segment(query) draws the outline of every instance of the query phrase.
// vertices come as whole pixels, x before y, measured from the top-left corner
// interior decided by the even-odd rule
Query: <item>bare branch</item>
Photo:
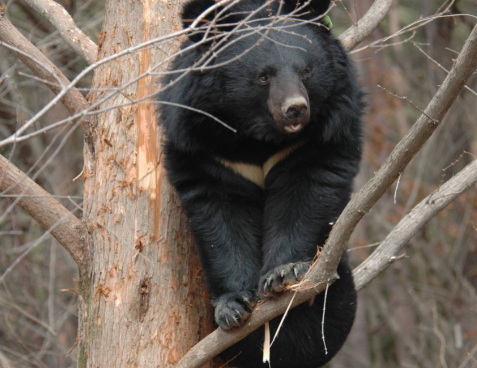
[[[26,38],[20,33],[6,17],[2,8],[0,6],[0,40],[4,41],[6,44],[14,47],[13,51],[15,52],[19,59],[23,61],[38,77],[49,82],[48,86],[56,95],[60,92],[63,86],[67,86],[70,82],[54,64],[42,53]],[[88,105],[86,100],[79,91],[73,89],[65,95],[63,101],[64,105],[70,112],[74,112],[84,110]]]
[[[414,46],[430,60],[435,64],[441,69],[447,73],[449,73],[449,71],[439,63],[427,53],[420,47],[415,43],[413,43]],[[477,96],[477,92],[476,92],[466,85],[465,88],[472,93]]]
[[[376,0],[368,11],[357,23],[358,24],[352,26],[342,33],[339,38],[346,50],[350,51],[372,33],[379,25],[389,11],[394,0]]]
[[[46,84],[55,94],[59,94],[70,82],[55,65],[26,38],[21,34],[5,16],[5,7],[0,5],[0,39],[3,45],[11,49],[17,56],[21,60],[40,78],[51,83]],[[66,108],[73,114],[86,110],[89,104],[80,92],[76,88],[72,88],[63,96],[62,101]],[[90,166],[94,161],[92,137],[88,117],[79,121],[84,132],[86,153],[85,160],[89,170],[93,170]],[[21,129],[27,129],[26,123]]]
[[[94,63],[96,61],[98,49],[97,45],[79,29],[72,18],[63,6],[52,0],[25,0],[26,3],[49,22],[58,30],[59,34],[63,39],[77,54],[81,56],[90,64]]]
[[[4,157],[0,155],[0,190],[5,194],[14,195],[18,196],[16,200],[18,205],[28,213],[40,224],[52,234],[69,253],[77,264],[81,272],[86,272],[90,263],[91,253],[89,235],[87,228],[82,222],[38,185],[25,174]]]
[[[440,188],[428,196],[411,210],[388,235],[378,248],[362,263],[353,272],[357,289],[359,290],[363,288],[394,261],[393,257],[396,257],[414,235],[419,230],[431,219],[435,216],[451,202],[477,182],[477,161],[474,161],[440,187]]]
[[[436,129],[454,102],[477,66],[477,25],[471,33],[465,44],[461,53],[456,61],[454,66],[421,116],[406,135],[398,144],[377,173],[351,200],[334,226],[326,243],[317,267],[310,274],[310,279],[314,279],[314,273],[321,267],[336,267],[350,237],[355,227],[361,219],[370,209],[399,176],[406,166]],[[332,262],[331,253],[336,255]],[[330,262],[324,265],[323,259]],[[429,120],[428,116],[434,118]]]
[[[475,27],[465,44],[463,49],[451,71],[434,97],[425,110],[426,115],[422,115],[403,139],[396,147],[378,172],[351,200],[334,226],[329,238],[318,260],[303,283],[303,287],[295,296],[293,302],[291,293],[285,294],[275,300],[268,301],[255,310],[245,325],[239,329],[227,332],[218,329],[194,346],[178,363],[177,368],[197,368],[233,344],[246,336],[266,322],[283,313],[291,302],[293,307],[311,298],[323,290],[337,278],[336,269],[350,236],[357,224],[394,181],[439,125],[436,121],[441,122],[450,107],[457,98],[465,83],[477,66],[477,27]],[[433,117],[435,121],[429,120],[427,116]]]

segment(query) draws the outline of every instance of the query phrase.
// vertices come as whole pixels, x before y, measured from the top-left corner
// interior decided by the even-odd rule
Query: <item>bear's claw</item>
[[[271,270],[265,275],[261,279],[259,283],[259,288],[260,294],[266,297],[270,297],[276,294],[284,291],[286,287],[299,283],[304,277],[311,265],[311,262],[301,262],[297,263],[290,263],[279,266]]]
[[[235,327],[239,327],[248,319],[257,302],[258,298],[254,291],[243,291],[239,292],[233,292],[225,294],[214,300],[213,305],[215,308],[214,318],[216,323],[224,330],[229,330]]]

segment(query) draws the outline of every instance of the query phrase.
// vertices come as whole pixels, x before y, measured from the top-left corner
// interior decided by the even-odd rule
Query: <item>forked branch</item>
[[[45,191],[11,163],[0,155],[0,190],[5,194],[16,196],[15,202],[51,233],[70,254],[82,272],[86,272],[90,259],[89,235],[85,225]],[[27,39],[17,30],[5,16],[5,6],[0,6],[0,43],[15,53],[39,78],[43,80],[52,91],[57,94],[70,83],[57,67]],[[64,97],[62,101],[66,108],[73,114],[85,110],[89,105],[81,93],[73,87]],[[87,170],[92,171],[91,166],[94,162],[92,136],[90,131],[89,120],[83,119],[80,123],[83,127],[85,139],[85,163]]]
[[[405,136],[397,145],[375,176],[353,197],[334,226],[323,251],[322,256],[317,265],[310,273],[311,280],[319,268],[335,269],[350,237],[357,224],[404,170],[407,165],[439,125],[465,85],[467,80],[472,74],[477,66],[477,27],[475,27],[466,42],[461,53],[457,59],[454,66],[421,116]]]
[[[412,209],[395,227],[375,251],[363,262],[355,269],[353,273],[358,290],[363,288],[381,272],[385,269],[397,259],[399,254],[409,241],[425,224],[459,196],[477,182],[477,161],[474,161],[436,190],[428,196]]]

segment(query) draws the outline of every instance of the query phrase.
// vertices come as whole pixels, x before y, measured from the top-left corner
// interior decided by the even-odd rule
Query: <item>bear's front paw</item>
[[[229,330],[235,327],[239,327],[248,319],[257,302],[258,297],[254,291],[243,291],[239,292],[233,292],[222,295],[216,299],[212,303],[215,308],[214,318],[216,323],[224,330]]]
[[[300,262],[298,263],[290,263],[279,266],[271,270],[266,274],[260,278],[259,287],[260,294],[266,297],[270,297],[275,294],[283,292],[286,287],[299,283],[304,277],[311,265],[311,262]]]

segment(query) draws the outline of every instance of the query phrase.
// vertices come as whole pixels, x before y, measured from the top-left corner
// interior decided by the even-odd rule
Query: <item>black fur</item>
[[[177,189],[190,220],[215,311],[215,322],[225,330],[241,325],[251,312],[258,294],[272,296],[283,291],[285,286],[301,280],[320,246],[324,244],[334,222],[350,198],[353,179],[357,173],[361,154],[361,132],[362,94],[356,80],[354,69],[341,45],[325,27],[301,20],[314,18],[326,11],[330,1],[315,0],[299,8],[293,0],[286,1],[280,9],[278,1],[266,6],[251,18],[248,27],[236,25],[264,4],[261,0],[243,0],[237,5],[212,12],[182,46],[182,53],[173,60],[172,72],[162,81],[165,88],[158,96],[161,118],[166,134],[165,159],[170,181]],[[353,324],[356,306],[356,296],[348,259],[344,255],[338,269],[339,279],[330,287],[327,302],[325,332],[328,352],[325,356],[321,333],[323,293],[317,296],[312,304],[306,303],[290,311],[277,340],[271,348],[272,368],[315,368],[328,362],[342,346]],[[241,352],[229,365],[245,368],[269,367],[262,362],[263,327],[221,354],[226,361]],[[261,167],[274,155],[290,148],[268,172],[262,187],[230,168],[238,163]],[[210,0],[193,0],[184,6],[183,23],[186,27],[214,2]],[[210,114],[236,129],[236,133],[221,125],[209,116],[184,107],[190,107]],[[280,10],[283,15],[293,12],[293,19],[279,20],[272,16]],[[270,328],[273,336],[280,318],[271,321]],[[211,25],[214,15],[221,19]]]

